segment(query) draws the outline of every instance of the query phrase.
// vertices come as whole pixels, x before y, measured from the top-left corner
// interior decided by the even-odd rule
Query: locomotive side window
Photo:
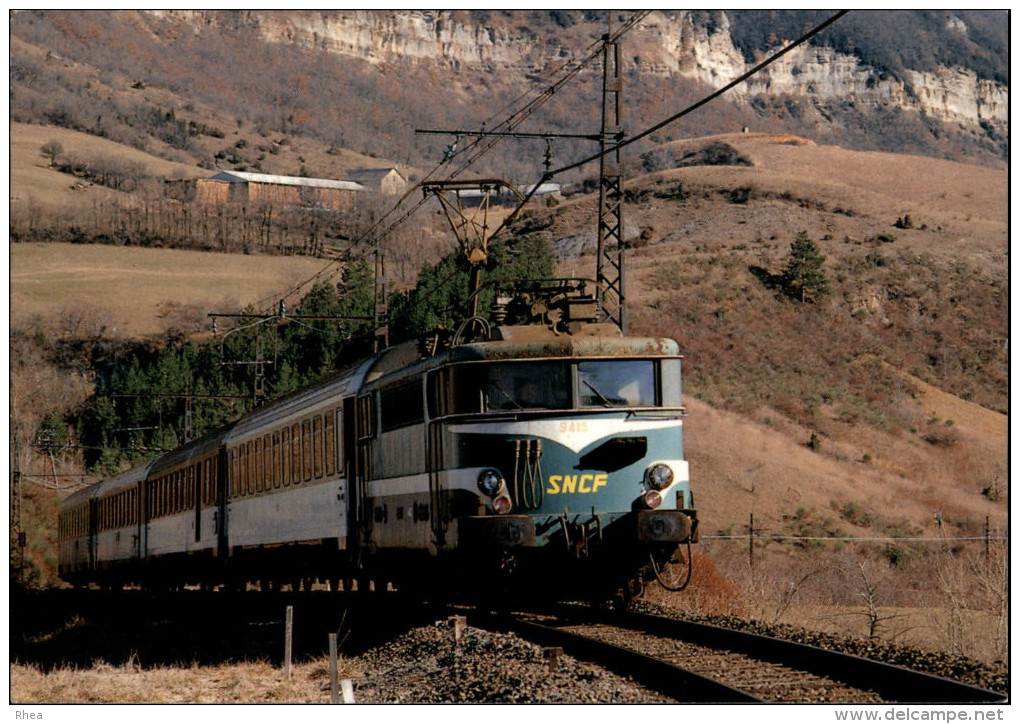
[[[357,415],[357,438],[359,442],[376,437],[376,408],[374,402],[374,397],[371,393],[362,397],[358,398],[357,403],[358,414]]]
[[[424,414],[422,394],[422,378],[418,377],[410,381],[383,389],[380,394],[381,420],[381,430],[385,432],[411,425],[421,423],[424,419]]]
[[[601,360],[599,361],[582,361],[577,364],[577,394],[580,407],[630,407],[653,406],[657,404],[655,365],[653,360]]]

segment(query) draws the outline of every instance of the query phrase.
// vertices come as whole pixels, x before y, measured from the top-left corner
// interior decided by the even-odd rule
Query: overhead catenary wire
[[[842,10],[752,68],[729,83],[679,112],[627,139],[602,152],[550,172],[545,176],[554,176],[594,161],[611,152],[629,145],[642,139],[707,104],[755,75],[833,24],[851,11]]]
[[[851,11],[844,10],[838,12],[825,21],[761,62],[729,83],[675,114],[633,136],[588,157],[565,166],[546,172],[514,210],[505,218],[503,222],[490,236],[494,237],[509,225],[532,197],[539,187],[558,175],[598,160],[602,157],[638,141],[698,109],[744,82],[830,26]]]

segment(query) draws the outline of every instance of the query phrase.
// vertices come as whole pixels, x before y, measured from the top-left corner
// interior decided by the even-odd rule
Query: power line
[[[621,142],[609,151],[624,147],[644,138],[654,132],[694,111],[742,83],[827,28],[851,11],[844,10],[838,12],[830,18],[793,42],[726,85],[676,114]],[[548,173],[545,177],[550,177],[578,167],[601,158],[607,152],[601,152],[590,157]]]

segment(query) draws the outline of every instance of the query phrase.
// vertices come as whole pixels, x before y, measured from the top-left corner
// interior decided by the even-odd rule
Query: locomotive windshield
[[[431,375],[429,387],[430,417],[437,417],[450,414],[528,410],[559,410],[589,408],[613,408],[656,407],[662,404],[658,381],[658,363],[653,360],[586,360],[577,362],[563,361],[534,361],[460,364],[444,368]]]

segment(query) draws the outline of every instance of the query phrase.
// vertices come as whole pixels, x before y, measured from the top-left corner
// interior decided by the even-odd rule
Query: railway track
[[[627,675],[679,702],[870,703],[979,703],[1004,701],[1004,694],[873,660],[755,634],[633,612],[606,614],[579,607],[548,614],[521,615],[510,618],[476,620],[475,624],[483,627],[498,625],[545,646],[562,648],[566,653]]]

